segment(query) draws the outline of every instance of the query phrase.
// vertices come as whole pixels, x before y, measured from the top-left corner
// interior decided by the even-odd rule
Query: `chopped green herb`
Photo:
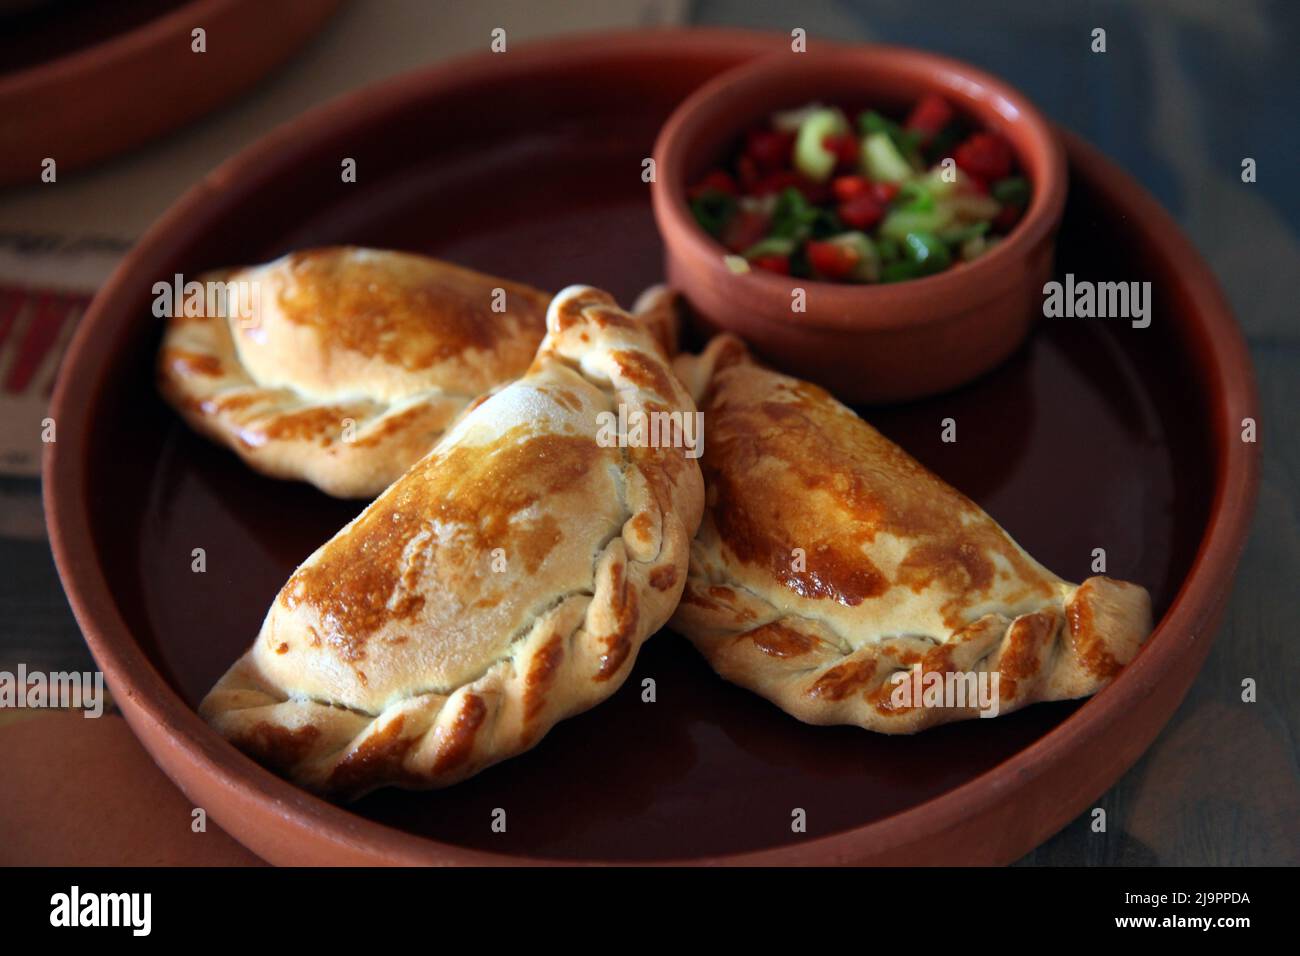
[[[779,196],[773,211],[770,232],[772,236],[797,240],[806,238],[811,234],[813,225],[819,214],[818,209],[810,204],[799,190],[788,186]]]
[[[858,125],[862,134],[883,133],[887,135],[899,152],[914,164],[920,163],[920,134],[906,129],[872,109],[859,114]]]
[[[732,196],[719,190],[710,189],[703,192],[690,203],[691,211],[699,225],[708,233],[716,238],[720,237],[723,230],[738,208],[737,200]]]
[[[934,194],[920,182],[912,181],[903,184],[894,202],[897,209],[912,212],[928,212],[933,210],[935,206]]]
[[[923,274],[930,274],[944,270],[951,264],[951,255],[946,245],[934,234],[922,231],[907,233],[903,246],[904,255],[918,266]]]
[[[885,265],[881,271],[881,282],[886,283],[904,281],[916,278],[923,274],[921,267],[917,263],[907,260],[900,260]]]

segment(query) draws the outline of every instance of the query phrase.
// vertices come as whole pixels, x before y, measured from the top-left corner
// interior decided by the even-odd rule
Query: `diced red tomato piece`
[[[1009,143],[1001,135],[985,132],[974,134],[957,147],[954,156],[957,166],[969,173],[990,182],[1006,177],[1012,173],[1013,154]]]
[[[859,256],[853,248],[840,243],[812,241],[807,242],[807,252],[810,265],[820,276],[831,279],[841,279],[850,275],[859,262]]]
[[[857,138],[851,133],[835,135],[828,135],[822,139],[822,147],[836,156],[837,167],[852,167],[857,164],[859,153],[859,144]]]
[[[743,252],[765,237],[769,225],[768,217],[757,211],[741,210],[730,219],[723,231],[721,238],[723,245],[733,252]]]
[[[871,189],[874,196],[882,205],[886,205],[894,199],[900,190],[900,184],[886,181],[881,181],[872,183]]]
[[[810,204],[821,205],[831,202],[833,198],[829,182],[819,183],[801,177],[799,182],[795,184]]]
[[[784,275],[789,275],[789,256],[774,254],[756,256],[751,262],[751,265],[757,268]]]
[[[784,170],[767,174],[759,179],[751,188],[750,192],[755,196],[763,196],[778,193],[791,186],[799,186],[803,178],[796,172],[792,170]]]
[[[753,160],[759,171],[767,173],[789,168],[791,163],[795,134],[773,130],[756,129],[750,132],[747,139],[746,154]]]
[[[1013,205],[1005,205],[992,222],[992,227],[1001,232],[1009,232],[1019,220],[1024,211],[1024,207]]]
[[[868,230],[878,223],[886,213],[885,204],[881,203],[874,194],[869,192],[860,194],[840,204],[837,211],[840,218],[846,225],[859,230]]]
[[[734,179],[723,170],[714,170],[701,179],[688,193],[691,200],[708,191],[719,191],[733,196],[737,194],[737,186]]]
[[[753,158],[748,155],[742,155],[737,162],[737,171],[742,188],[747,192],[751,191],[761,179],[763,175]]]
[[[832,191],[836,199],[843,203],[857,195],[870,192],[873,184],[865,177],[860,175],[846,175],[835,178],[832,182]]]
[[[925,145],[951,122],[954,116],[954,112],[950,104],[942,97],[936,94],[928,94],[917,103],[906,122],[906,129],[921,134],[921,143]]]

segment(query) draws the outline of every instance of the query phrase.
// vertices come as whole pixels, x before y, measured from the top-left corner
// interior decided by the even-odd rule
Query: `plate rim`
[[[793,844],[725,854],[646,861],[555,858],[478,850],[398,830],[317,798],[251,761],[212,731],[161,675],[119,612],[95,554],[87,496],[88,425],[111,366],[98,355],[109,353],[126,326],[110,307],[120,291],[149,278],[149,264],[170,246],[193,237],[232,180],[251,192],[324,138],[364,119],[478,83],[561,63],[577,55],[596,59],[697,51],[702,55],[745,57],[763,52],[784,35],[757,31],[707,28],[659,28],[576,34],[519,45],[506,62],[487,51],[440,62],[346,93],[282,124],[228,159],[181,196],[148,230],[103,285],[83,316],[63,362],[48,413],[70,437],[45,446],[42,491],[51,549],[73,613],[129,724],[156,762],[192,798],[182,772],[197,773],[207,794],[220,793],[225,812],[208,811],[234,838],[272,861],[310,859],[316,862],[500,865],[654,864],[757,865],[848,862],[908,853],[924,838],[955,831],[974,817],[990,814],[1005,796],[1060,768],[1080,747],[1123,718],[1128,700],[1159,685],[1188,655],[1200,655],[1190,674],[1195,677],[1213,636],[1202,625],[1216,620],[1227,597],[1254,513],[1260,454],[1257,442],[1229,455],[1228,443],[1243,417],[1259,418],[1253,367],[1241,332],[1211,270],[1168,213],[1127,173],[1077,136],[1057,127],[1073,165],[1081,160],[1105,172],[1106,188],[1156,237],[1152,254],[1167,261],[1200,305],[1195,350],[1197,368],[1214,375],[1207,409],[1215,481],[1207,522],[1188,573],[1138,657],[1113,682],[1042,737],[977,777],[918,805],[860,826]],[[1078,813],[1065,804],[1026,848],[990,837],[994,860],[1008,862],[1056,832]],[[1153,733],[1101,790],[1111,785],[1161,731],[1186,691],[1186,686]],[[282,821],[279,831],[254,829],[253,819]],[[1098,794],[1089,792],[1074,802],[1082,806]]]

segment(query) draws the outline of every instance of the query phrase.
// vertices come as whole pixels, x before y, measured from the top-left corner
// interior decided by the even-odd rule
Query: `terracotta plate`
[[[624,301],[661,276],[661,253],[640,168],[661,122],[677,101],[708,76],[780,41],[748,33],[702,31],[589,37],[482,56],[420,72],[346,98],[281,129],[198,185],[142,241],[94,302],[70,351],[54,402],[59,436],[46,461],[46,498],[55,552],[78,619],[131,724],[164,769],[227,830],[272,862],[744,861],[749,862],[1009,862],[1078,815],[1138,757],[1176,707],[1208,650],[1253,507],[1256,447],[1239,442],[1240,419],[1255,414],[1252,375],[1238,331],[1209,272],[1166,215],[1118,168],[1068,136],[1073,190],[1061,239],[1059,268],[1082,277],[1153,281],[1156,313],[1148,330],[1103,320],[1046,321],[1006,366],[955,394],[870,414],[882,429],[979,502],[1049,567],[1076,579],[1088,575],[1094,547],[1106,548],[1109,573],[1148,586],[1162,622],[1146,649],[1111,688],[1085,704],[1040,705],[1009,717],[941,728],[907,740],[800,724],[759,699],[716,679],[682,639],[666,631],[648,644],[629,683],[609,703],[557,727],[535,750],[442,793],[381,792],[348,809],[329,806],[262,770],[209,731],[191,708],[247,644],[288,573],[358,509],[299,486],[263,479],[186,430],[154,394],[151,368],[160,329],[148,310],[152,282],[229,263],[255,262],[304,245],[345,241],[419,250],[552,289],[580,280],[608,287]],[[359,183],[340,183],[340,158],[356,158]],[[958,420],[958,442],[939,441],[943,418]],[[656,678],[657,702],[641,703],[641,678]],[[191,572],[193,548],[206,549],[207,573]],[[807,811],[807,833],[791,832],[793,809]],[[508,811],[505,834],[489,826],[496,807]]]

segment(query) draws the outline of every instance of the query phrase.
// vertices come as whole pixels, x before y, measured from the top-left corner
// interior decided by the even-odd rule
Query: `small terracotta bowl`
[[[1048,123],[1023,95],[992,76],[960,62],[915,50],[876,45],[775,54],[730,70],[699,89],[679,106],[661,131],[655,146],[654,212],[665,244],[667,280],[683,291],[706,332],[728,330],[740,335],[774,366],[826,386],[844,401],[864,403],[901,401],[941,392],[973,379],[1005,359],[1025,337],[1035,316],[1041,314],[1042,286],[1049,279],[1067,188],[1065,156]],[[817,101],[830,105],[867,106],[902,115],[926,92],[943,95],[974,125],[1007,137],[1034,192],[1028,210],[1005,240],[981,257],[932,276],[888,285],[851,285],[788,277],[758,270],[737,276],[724,262],[726,250],[696,224],[687,203],[686,188],[721,161],[744,130],[775,112]],[[805,312],[792,311],[794,288],[805,289]]]

